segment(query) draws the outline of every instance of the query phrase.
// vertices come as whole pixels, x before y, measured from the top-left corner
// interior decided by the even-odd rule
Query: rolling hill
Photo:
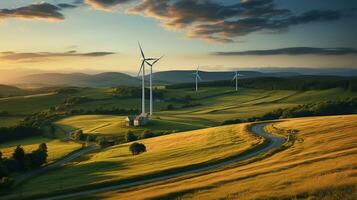
[[[194,81],[192,73],[196,72],[191,70],[183,71],[178,70],[176,71],[167,71],[157,72],[153,74],[153,76],[156,82],[171,83],[185,83],[192,82]],[[233,78],[234,74],[235,73],[227,71],[223,72],[212,72],[200,71],[200,75],[202,79],[202,81],[206,82],[213,81],[226,80],[230,80]],[[239,73],[245,76],[246,77],[282,77],[295,76],[299,75],[298,73],[288,72],[283,72],[265,73],[254,71],[240,71]]]
[[[332,116],[292,119],[279,122],[268,128],[274,132],[282,130],[295,129],[299,131],[285,149],[268,157],[246,165],[232,167],[201,175],[184,178],[180,178],[120,190],[82,197],[84,199],[127,199],[133,197],[137,199],[252,199],[268,199],[272,200],[289,199],[323,199],[328,200],[345,199],[356,199],[356,163],[356,144],[357,138],[355,133],[357,119],[357,115],[348,115],[344,116]]]
[[[94,74],[94,75],[82,73],[72,73],[68,74],[64,73],[48,73],[27,75],[10,81],[11,84],[22,85],[47,86],[67,86],[90,87],[102,87],[127,86],[136,86],[140,85],[140,80],[134,77],[124,73],[114,72],[104,72],[106,73]],[[153,74],[155,84],[156,83],[164,83],[168,84],[181,83],[193,82],[192,73],[195,71],[164,71],[162,72],[157,72]],[[200,75],[205,82],[221,80],[231,80],[233,76],[233,72],[209,72],[201,71]],[[255,71],[241,71],[240,73],[247,77],[282,77],[295,76],[300,74],[289,72],[285,72],[263,73]],[[149,78],[147,74],[147,80]]]
[[[14,96],[25,95],[31,93],[28,91],[24,90],[17,87],[6,85],[0,85],[0,97],[5,97]]]
[[[113,72],[109,72],[103,73],[93,75],[81,73],[73,73],[69,74],[61,73],[53,73],[35,74],[22,77],[16,79],[11,82],[15,84],[38,85],[42,85],[53,86],[57,85],[68,86],[91,87],[109,87],[122,85],[131,86],[135,86],[139,85],[140,81],[138,79],[123,73]]]
[[[21,191],[30,195],[46,192],[53,192],[59,189],[58,184],[61,179],[62,189],[66,189],[86,186],[94,184],[100,184],[124,180],[145,175],[161,173],[163,174],[170,170],[173,170],[194,165],[205,164],[238,155],[262,144],[264,140],[251,134],[248,130],[247,124],[234,125],[204,129],[194,131],[178,133],[148,139],[140,140],[146,145],[148,150],[146,153],[133,157],[128,149],[128,143],[111,147],[89,155],[79,161],[74,162],[59,169],[42,175],[32,179],[21,186]]]

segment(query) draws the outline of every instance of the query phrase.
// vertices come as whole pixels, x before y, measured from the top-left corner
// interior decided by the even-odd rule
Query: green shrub
[[[145,145],[141,143],[135,143],[137,142],[133,143],[129,146],[129,149],[132,154],[132,155],[136,155],[146,152],[146,147]]]
[[[135,141],[138,139],[136,135],[131,131],[128,131],[125,136],[125,138],[126,142],[130,142]]]
[[[155,137],[155,136],[156,135],[151,132],[147,130],[144,130],[146,131],[142,131],[144,132],[142,133],[140,138],[143,139]]]

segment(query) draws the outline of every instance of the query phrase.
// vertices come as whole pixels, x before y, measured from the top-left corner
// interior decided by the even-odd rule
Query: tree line
[[[126,86],[123,86],[114,88],[113,89],[111,93],[112,96],[118,98],[141,98],[142,94],[142,89],[139,87],[132,87]],[[164,98],[164,92],[163,90],[155,89],[154,87],[153,91],[153,95],[155,99],[160,99]],[[147,87],[145,90],[145,94],[146,98],[149,98],[150,91]]]
[[[257,89],[274,90],[296,90],[300,91],[339,88],[347,89],[351,91],[357,91],[357,77],[346,77],[324,76],[296,76],[292,77],[263,77],[247,78],[243,78],[238,80],[238,84],[240,87]],[[204,82],[200,83],[200,87],[234,87],[236,82],[229,80],[223,80],[219,81]],[[187,88],[194,87],[194,83],[183,83],[179,84],[175,84],[166,86],[166,88],[171,89]]]
[[[24,149],[20,145],[15,148],[10,158],[4,158],[0,151],[0,190],[6,189],[12,186],[13,180],[9,177],[11,173],[20,172],[26,171],[38,168],[47,162],[48,153],[47,151],[47,147],[46,143],[41,143],[36,150],[35,150],[27,154]]]
[[[37,128],[29,126],[21,125],[17,125],[19,126],[9,127],[0,127],[0,143],[1,143],[13,140],[26,138],[29,137],[41,135],[41,130]]]
[[[223,121],[222,125],[230,124],[234,124],[244,122],[249,122],[260,121],[280,119],[287,118],[295,118],[300,117],[319,116],[336,115],[353,114],[357,114],[357,97],[349,98],[341,100],[333,101],[326,101],[315,103],[311,103],[299,105],[291,108],[287,108],[283,109],[282,108],[274,110],[263,115],[259,117],[252,117],[245,120],[238,119],[232,120]]]

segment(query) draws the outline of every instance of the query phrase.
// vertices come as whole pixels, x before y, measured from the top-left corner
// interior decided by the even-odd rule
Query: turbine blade
[[[153,66],[155,64],[163,58],[163,56],[161,56],[161,57],[155,60],[152,64]]]
[[[232,80],[232,81],[238,78],[237,75],[235,75]]]
[[[145,56],[141,46],[139,42],[138,43],[139,47],[141,52],[142,58],[145,59]]]
[[[202,80],[199,74],[197,72],[196,76],[200,79],[199,80],[203,81]]]
[[[147,64],[152,67],[153,65],[153,63],[151,63],[146,60],[144,60],[146,64]]]
[[[140,74],[143,69],[144,65],[144,61],[142,61],[140,69],[138,73],[137,77],[140,77]]]

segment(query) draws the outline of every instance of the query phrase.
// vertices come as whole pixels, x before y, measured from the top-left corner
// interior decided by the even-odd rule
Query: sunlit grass
[[[26,193],[39,193],[43,191],[53,191],[58,190],[58,180],[61,180],[62,188],[69,188],[135,177],[142,176],[146,174],[159,173],[166,170],[179,168],[200,163],[210,162],[236,155],[257,145],[262,143],[262,139],[249,134],[245,125],[232,125],[227,126],[173,134],[147,139],[140,141],[145,144],[147,148],[147,152],[136,156],[132,156],[128,149],[129,144],[118,145],[92,154],[80,159],[78,163],[74,162],[61,169],[40,176],[26,183],[20,190]]]
[[[39,145],[40,144],[44,142],[47,144],[48,150],[48,162],[51,162],[56,160],[70,153],[71,152],[81,148],[80,144],[68,141],[63,141],[56,139],[55,140],[43,137],[34,137],[26,139],[18,140],[0,144],[0,150],[3,154],[4,157],[11,157],[12,154],[14,150],[17,145],[21,145],[24,148],[25,152],[32,152],[32,151],[37,149]]]
[[[357,160],[355,159],[357,155],[357,136],[355,132],[357,129],[357,115],[345,116],[316,117],[287,120],[276,125],[279,129],[297,129],[300,131],[296,136],[297,139],[293,146],[268,158],[254,163],[193,178],[182,180],[174,180],[156,184],[146,187],[132,188],[128,191],[110,192],[95,196],[95,198],[120,199],[125,199],[131,197],[135,199],[150,199],[154,198],[171,199],[255,199],[259,198],[264,199],[275,198],[280,199],[289,197],[294,199],[298,197],[305,199],[354,199],[356,196],[356,187],[357,181],[356,172]]]

